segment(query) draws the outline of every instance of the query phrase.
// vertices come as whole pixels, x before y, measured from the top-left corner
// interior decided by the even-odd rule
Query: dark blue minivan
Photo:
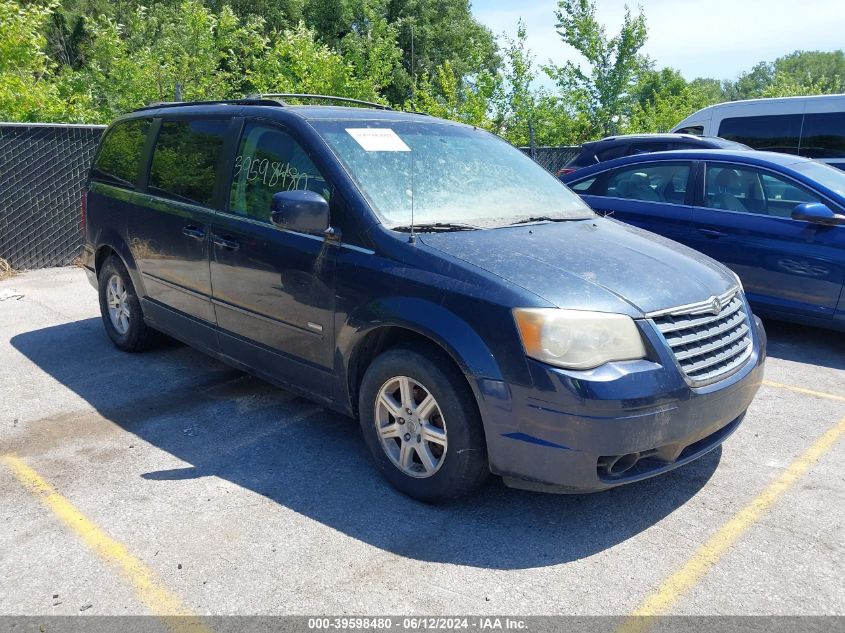
[[[360,420],[365,441],[382,473],[400,491],[423,500],[451,499],[474,490],[491,471],[515,487],[566,492],[597,491],[660,474],[693,460],[717,446],[738,427],[762,380],[765,351],[764,329],[750,310],[737,277],[724,266],[684,246],[593,213],[580,198],[518,150],[490,133],[454,122],[376,107],[292,106],[276,94],[226,102],[160,104],[121,117],[105,133],[85,187],[85,268],[98,292],[105,330],[119,349],[145,350],[164,332],[221,360]]]

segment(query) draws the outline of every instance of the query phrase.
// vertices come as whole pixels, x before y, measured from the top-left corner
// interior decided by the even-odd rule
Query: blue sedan
[[[756,313],[773,318],[841,330],[845,328],[845,172],[798,156],[756,151],[696,150],[665,152],[632,156],[603,163],[563,176],[562,180],[597,212],[675,240],[726,264],[739,276]]]

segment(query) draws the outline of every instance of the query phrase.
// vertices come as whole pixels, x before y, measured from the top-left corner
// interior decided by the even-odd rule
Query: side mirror
[[[321,195],[309,190],[278,191],[271,199],[271,220],[275,225],[288,230],[311,234],[325,234],[329,228],[330,215],[328,202]]]
[[[823,203],[804,203],[796,206],[791,215],[792,219],[796,220],[825,225],[845,225],[845,215],[836,213]]]

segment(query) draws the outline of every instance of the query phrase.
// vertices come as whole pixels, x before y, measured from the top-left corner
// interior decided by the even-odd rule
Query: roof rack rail
[[[391,106],[352,98],[328,95],[310,94],[288,93],[263,93],[259,94],[249,94],[246,99],[259,100],[271,99],[283,105],[287,105],[284,99],[303,99],[322,100],[370,106],[371,107],[384,110],[394,110]]]
[[[200,105],[258,105],[275,106],[284,105],[274,99],[267,99],[259,97],[254,98],[250,96],[245,98],[226,100],[189,101],[157,102],[153,102],[145,106],[140,107],[133,110],[135,112],[165,107],[178,107]]]

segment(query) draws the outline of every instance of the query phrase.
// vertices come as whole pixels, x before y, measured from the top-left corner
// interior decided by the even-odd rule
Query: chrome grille
[[[696,304],[653,313],[649,315],[673,351],[680,366],[688,377],[697,382],[711,382],[727,376],[740,368],[750,355],[752,348],[750,329],[741,292],[736,288],[724,294]]]

